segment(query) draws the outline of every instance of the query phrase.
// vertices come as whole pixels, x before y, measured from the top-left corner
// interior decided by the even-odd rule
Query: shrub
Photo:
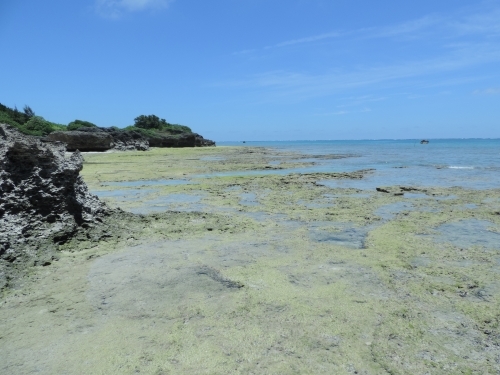
[[[0,123],[2,123],[10,125],[15,127],[19,129],[21,126],[21,124],[20,124],[11,118],[6,112],[1,112],[0,110]]]
[[[140,115],[134,119],[134,126],[139,128],[146,129],[160,129],[162,124],[162,122],[167,122],[163,119],[161,119],[155,115]]]
[[[18,108],[12,109],[1,104],[0,105],[0,123],[5,123],[14,127],[25,134],[39,136],[43,136],[57,130],[66,130],[66,126],[64,125],[54,123],[47,121],[42,117],[36,116],[33,110],[29,106],[25,106],[22,113],[16,109]]]
[[[27,122],[30,118],[30,116],[26,113],[21,112],[16,108],[12,109],[0,103],[0,112],[19,125],[21,125]],[[27,106],[25,106],[25,110],[29,108],[30,112],[27,113],[35,113]]]
[[[192,132],[190,128],[186,126],[168,123],[165,119],[161,119],[155,115],[140,115],[134,119],[135,122],[134,127],[138,128],[158,131],[170,133],[175,134],[186,133],[190,133]]]
[[[86,127],[96,127],[98,126],[88,121],[78,120],[78,119],[69,123],[67,127],[67,130],[78,130],[79,128]]]
[[[27,132],[28,134],[33,135],[42,136],[47,135],[55,130],[50,122],[46,121],[43,117],[39,116],[33,116],[22,126]]]
[[[163,131],[168,132],[173,134],[188,133],[192,133],[192,130],[187,126],[175,124],[171,124],[167,123],[167,124],[162,126],[161,131]]]
[[[140,128],[135,126],[129,126],[127,127],[122,130],[129,131],[135,131],[147,137],[158,137],[158,133],[155,130],[149,129]]]

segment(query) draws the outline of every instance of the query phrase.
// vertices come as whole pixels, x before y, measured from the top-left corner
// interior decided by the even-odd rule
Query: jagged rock
[[[90,127],[85,127],[78,130],[82,132],[95,134],[98,133],[104,133],[110,135],[112,139],[111,148],[121,151],[136,150],[141,151],[145,151],[149,150],[149,141],[138,132],[136,131],[127,131],[114,128]]]
[[[151,135],[145,135],[133,130],[124,130],[116,128],[92,127],[83,127],[76,131],[60,131],[49,134],[45,139],[48,141],[59,141],[67,144],[67,150],[72,151],[76,150],[83,151],[105,151],[111,149],[122,151],[131,150],[147,151],[150,147],[198,147],[215,146],[215,142],[204,138],[200,135],[196,133],[180,133],[176,134],[158,133]]]
[[[147,138],[151,147],[171,147],[175,148],[182,147],[196,147],[215,146],[215,142],[210,140],[205,139],[200,135],[196,133],[185,133],[173,135],[167,134],[158,133],[153,136]]]
[[[412,187],[400,186],[392,186],[388,187],[376,187],[376,191],[386,193],[392,194],[396,196],[400,196],[404,195],[405,192],[418,192],[425,193],[428,191],[425,189]]]
[[[78,130],[76,131],[57,131],[49,134],[46,138],[46,140],[54,142],[55,141],[65,143],[67,151],[73,151],[77,150],[82,151],[105,151],[114,147],[113,138],[110,134],[101,131],[97,132],[87,132]]]
[[[196,137],[194,133],[176,135],[172,135],[156,133],[154,137],[148,137],[148,139],[150,146],[155,147],[196,147]]]
[[[216,146],[216,144],[214,141],[203,138],[201,135],[194,133],[195,135],[195,146],[198,147],[209,147]]]
[[[66,146],[61,142],[43,142],[38,138],[24,135],[8,125],[0,124],[0,290],[8,274],[7,269],[11,263],[26,263],[30,261],[45,264],[50,261],[55,247],[50,244],[63,243],[72,237],[79,227],[101,222],[108,209],[97,197],[89,193],[86,185],[79,174],[82,168],[83,158],[79,152],[75,152],[69,157],[65,157]]]

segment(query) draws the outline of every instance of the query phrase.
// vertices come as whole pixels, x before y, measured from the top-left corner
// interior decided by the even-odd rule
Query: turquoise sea
[[[456,186],[475,189],[485,189],[500,188],[500,139],[431,139],[429,144],[420,144],[420,140],[373,140],[351,141],[283,141],[255,142],[218,142],[219,146],[265,147],[298,152],[307,155],[324,155],[339,154],[352,155],[352,157],[340,159],[314,158],[316,165],[312,167],[290,170],[270,171],[265,173],[278,173],[282,174],[294,172],[304,173],[313,172],[338,172],[365,169],[374,169],[374,173],[363,180],[358,181],[348,180],[328,183],[333,186],[348,187],[371,190],[378,186],[398,185],[451,187]],[[277,159],[274,164],[280,164]]]

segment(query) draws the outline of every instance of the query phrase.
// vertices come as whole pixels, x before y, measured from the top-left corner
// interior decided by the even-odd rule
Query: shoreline
[[[500,189],[470,190],[459,188],[418,188],[404,193],[397,187],[368,192],[353,188],[333,188],[317,183],[321,180],[363,178],[364,173],[201,177],[210,173],[258,170],[265,171],[271,160],[280,159],[280,164],[270,168],[297,168],[309,165],[301,154],[263,148],[220,147],[195,149],[156,149],[146,152],[86,154],[82,175],[91,191],[116,191],[129,199],[103,198],[111,207],[151,214],[134,215],[118,211],[110,218],[109,235],[96,242],[79,237],[60,247],[60,260],[47,267],[35,267],[19,287],[7,293],[0,307],[0,349],[6,359],[0,373],[85,373],[126,374],[138,371],[154,374],[183,373],[357,373],[448,373],[452,372],[491,373],[498,370],[500,285],[497,281],[500,251],[487,240],[489,234],[494,244],[500,223],[500,216],[487,200],[500,201]],[[103,183],[160,180],[191,180],[192,184],[144,186],[111,186]],[[449,225],[462,225],[469,235],[458,238],[444,236]]]

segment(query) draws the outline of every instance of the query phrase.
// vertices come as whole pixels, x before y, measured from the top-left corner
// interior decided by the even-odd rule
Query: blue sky
[[[213,140],[266,140],[500,137],[500,0],[478,1],[446,0],[395,1],[341,0],[92,0],[1,0],[0,5],[0,27],[1,59],[0,102],[10,106],[28,104],[39,114],[52,121],[65,124],[77,118],[91,121],[102,126],[128,126],[139,114],[156,114],[170,122],[188,125],[195,131]]]

